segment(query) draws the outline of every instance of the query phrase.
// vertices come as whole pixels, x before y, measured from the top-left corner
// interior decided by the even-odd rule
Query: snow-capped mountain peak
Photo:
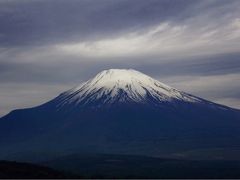
[[[177,90],[162,83],[138,71],[131,69],[108,69],[110,70],[105,70],[99,73],[93,78],[70,90],[60,95],[60,106],[67,104],[73,103],[76,105],[82,105],[91,103],[100,99],[103,104],[109,103],[130,101],[135,102],[142,103],[146,103],[150,98],[156,102],[170,101],[175,100],[179,100],[191,102],[196,102],[201,100],[195,97],[185,93]]]

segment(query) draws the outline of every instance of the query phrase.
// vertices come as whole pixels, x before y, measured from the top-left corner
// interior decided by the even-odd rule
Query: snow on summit
[[[177,90],[162,83],[138,71],[131,69],[108,69],[110,70],[105,70],[99,73],[93,78],[83,83],[77,87],[70,90],[60,95],[59,100],[60,98],[61,105],[74,103],[75,105],[80,104],[88,104],[98,100],[105,104],[108,103],[112,103],[117,101],[122,102],[127,102],[131,101],[140,103],[149,101],[149,97],[151,97],[151,100],[163,102],[164,101],[181,100],[191,102],[201,101],[200,99]]]

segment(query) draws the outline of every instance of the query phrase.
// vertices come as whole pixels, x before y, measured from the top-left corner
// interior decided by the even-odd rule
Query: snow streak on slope
[[[175,100],[179,100],[189,102],[198,102],[203,101],[198,98],[177,90],[162,83],[142,73],[135,70],[129,69],[130,70],[122,69],[111,69],[109,70],[105,70],[96,75],[94,78],[66,92],[61,94],[58,98],[59,104],[57,105],[61,107],[61,106],[69,104],[80,105],[85,105],[95,101],[100,100],[104,104],[109,104],[117,102],[130,102],[145,103],[149,101],[149,97],[156,102],[169,102]]]

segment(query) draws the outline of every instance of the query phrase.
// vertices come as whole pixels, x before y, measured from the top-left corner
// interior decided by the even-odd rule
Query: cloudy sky
[[[176,88],[212,101],[240,109],[240,0],[234,0],[108,0],[0,0],[0,116],[4,115],[13,109],[36,106],[56,96],[61,92],[71,88],[90,78],[102,70],[112,68],[132,68],[143,72],[167,84]]]

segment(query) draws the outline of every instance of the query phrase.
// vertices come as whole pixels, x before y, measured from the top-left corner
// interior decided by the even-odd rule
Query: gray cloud
[[[93,0],[81,0],[77,1],[73,0],[68,1],[56,0],[49,1],[44,0],[40,1],[2,1],[0,9],[1,35],[1,44],[7,46],[37,45],[41,44],[95,39],[97,38],[112,37],[121,33],[123,34],[127,32],[141,29],[144,30],[159,23],[169,21],[176,24],[189,23],[189,21],[194,21],[200,25],[205,25],[218,26],[218,23],[225,23],[231,19],[239,15],[239,1],[223,0],[218,1],[212,0],[208,1],[204,0],[195,1],[189,0],[151,0],[147,1],[143,0],[119,0],[115,1],[111,0],[102,0],[98,3]]]
[[[240,108],[240,94],[238,90],[240,87],[240,74],[239,72],[235,74],[214,75],[198,76],[190,76],[184,75],[186,76],[169,77],[162,80],[165,82],[169,82],[167,83],[182,90],[196,95],[209,100],[219,103],[228,105],[236,108]]]
[[[13,1],[2,3],[0,10],[0,20],[3,28],[1,28],[0,34],[2,34],[2,43],[5,45],[20,45],[39,44],[49,42],[55,42],[78,39],[79,40],[83,40],[110,35],[126,31],[133,28],[137,28],[146,24],[150,25],[170,16],[171,12],[182,10],[187,3],[179,2],[173,9],[168,7],[177,2],[165,1],[160,2],[156,1],[150,1],[147,3],[144,1],[116,1],[102,0],[99,4],[91,0],[73,1],[68,1]],[[165,9],[167,7],[169,11]]]
[[[98,72],[104,69],[115,68],[133,68],[144,72],[152,76],[165,78],[171,76],[197,76],[222,75],[236,73],[240,72],[240,63],[239,59],[240,55],[239,53],[234,53],[232,54],[214,55],[210,56],[186,58],[187,59],[177,59],[170,61],[162,59],[158,57],[146,57],[128,58],[127,61],[121,57],[113,59],[109,61],[99,58],[98,61],[93,61],[88,59],[68,56],[61,57],[63,56],[54,55],[54,59],[52,59],[42,62],[41,57],[35,61],[25,61],[19,57],[8,62],[0,62],[0,82],[3,83],[12,82],[17,83],[34,82],[51,84],[56,83],[79,83],[93,76]]]
[[[197,1],[187,0],[130,0],[103,0],[99,1],[89,0],[54,0],[50,1],[44,0],[24,0],[20,1],[14,0],[7,1],[1,0],[0,6],[0,116],[15,108],[30,107],[46,101],[61,92],[90,78],[103,69],[116,68],[133,68],[139,70],[175,87],[210,100],[234,107],[240,107],[240,96],[238,91],[240,82],[240,53],[240,2],[236,0],[201,0]]]

